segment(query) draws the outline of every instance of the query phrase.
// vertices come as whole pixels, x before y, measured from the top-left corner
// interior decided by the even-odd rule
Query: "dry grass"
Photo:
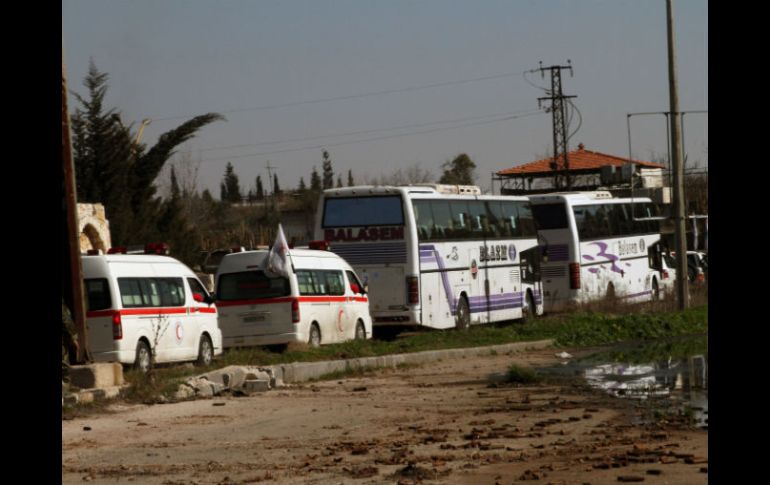
[[[575,304],[570,308],[557,313],[561,314],[570,314],[582,312],[587,313],[601,313],[609,315],[625,315],[638,313],[669,312],[678,311],[678,307],[676,295],[676,288],[667,293],[661,293],[658,301],[636,303],[627,301],[621,298],[617,298],[612,300],[600,300],[584,303]],[[696,307],[708,304],[708,282],[696,285],[691,283],[688,285],[690,296],[690,307]]]

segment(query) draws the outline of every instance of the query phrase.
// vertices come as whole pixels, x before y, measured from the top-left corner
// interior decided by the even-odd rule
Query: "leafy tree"
[[[334,184],[334,173],[332,168],[332,164],[328,151],[324,150],[323,153],[323,189],[333,188]]]
[[[80,105],[72,116],[73,150],[78,196],[82,202],[103,202],[110,223],[112,240],[115,245],[127,245],[142,244],[162,236],[159,221],[166,211],[160,198],[155,196],[157,189],[154,183],[165,164],[174,155],[176,147],[193,137],[201,127],[224,118],[215,112],[198,116],[161,135],[155,145],[148,149],[146,145],[138,143],[130,125],[124,125],[118,112],[113,109],[105,109],[104,100],[108,87],[108,74],[99,72],[92,60],[84,84],[89,94],[85,97],[74,94]]]
[[[223,179],[220,188],[221,200],[224,202],[237,203],[241,202],[242,198],[238,177],[235,173],[232,164],[228,161]]]
[[[337,180],[337,184],[336,187],[339,188],[343,187],[342,182],[341,176],[338,176]]]
[[[305,192],[307,189],[306,185],[304,181],[303,177],[301,177],[298,189],[299,192]]]
[[[281,194],[281,190],[279,185],[278,180],[277,174],[274,174],[274,182],[273,186],[274,192],[275,195],[279,195]]]
[[[355,185],[354,180],[352,174],[352,169],[349,169],[348,174],[347,185],[348,187],[353,186]]]
[[[445,162],[442,166],[444,172],[438,183],[447,184],[473,185],[475,180],[475,175],[474,171],[476,165],[467,154],[462,153],[453,160]]]

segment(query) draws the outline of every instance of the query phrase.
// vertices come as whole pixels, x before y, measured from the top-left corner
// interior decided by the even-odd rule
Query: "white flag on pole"
[[[289,278],[290,275],[288,258],[289,254],[289,248],[281,225],[279,223],[276,239],[268,254],[268,270],[273,273],[279,275]]]

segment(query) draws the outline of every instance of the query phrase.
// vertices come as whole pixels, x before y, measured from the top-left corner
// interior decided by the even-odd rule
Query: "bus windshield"
[[[375,226],[395,226],[404,224],[404,218],[401,200],[401,196],[393,196],[354,197],[326,198],[322,223],[323,228]]]

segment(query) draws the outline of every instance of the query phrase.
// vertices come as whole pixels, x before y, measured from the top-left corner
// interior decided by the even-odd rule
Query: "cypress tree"
[[[334,184],[334,173],[332,168],[332,164],[328,151],[324,150],[323,153],[323,189],[333,188]]]
[[[242,196],[238,178],[234,171],[234,168],[230,162],[228,162],[222,184],[222,202],[238,203],[242,201]]]
[[[264,192],[263,185],[261,180],[261,176],[257,176],[256,181],[256,199],[259,200],[263,200],[264,198]]]
[[[310,187],[311,191],[318,192],[322,191],[322,184],[321,179],[317,171],[315,166],[314,165],[313,170],[311,177],[311,183]]]

